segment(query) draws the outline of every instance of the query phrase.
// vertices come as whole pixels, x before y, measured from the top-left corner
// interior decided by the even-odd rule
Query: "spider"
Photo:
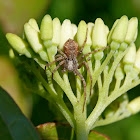
[[[57,49],[60,54],[59,54],[55,56],[55,60],[49,63],[45,66],[45,70],[46,70],[46,66],[47,67],[54,63],[58,61],[60,61],[60,62],[52,72],[52,77],[53,79],[53,75],[58,68],[63,65],[62,73],[67,72],[65,71],[73,72],[76,76],[78,75],[82,81],[83,82],[84,90],[84,99],[83,110],[85,105],[86,99],[86,83],[84,78],[80,72],[77,70],[80,69],[84,64],[85,66],[86,67],[89,74],[89,75],[91,82],[90,90],[90,94],[91,96],[92,84],[92,76],[88,65],[86,61],[82,61],[85,57],[89,55],[97,52],[101,50],[103,50],[108,47],[105,47],[101,49],[96,50],[83,55],[82,54],[83,50],[87,40],[87,31],[86,33],[86,37],[84,42],[80,50],[79,49],[78,43],[75,41],[71,39],[68,39],[65,43],[63,47],[63,52],[59,49]],[[88,61],[90,60],[89,58]]]

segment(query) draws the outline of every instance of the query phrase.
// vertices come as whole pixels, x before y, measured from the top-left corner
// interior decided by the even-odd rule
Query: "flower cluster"
[[[109,30],[108,26],[104,24],[103,20],[99,18],[96,19],[95,23],[90,22],[87,24],[84,20],[80,21],[78,27],[69,20],[67,19],[63,21],[62,26],[58,18],[53,19],[47,14],[43,19],[41,23],[40,30],[35,19],[30,19],[29,22],[24,25],[24,32],[23,39],[14,34],[8,33],[6,36],[13,49],[17,51],[20,55],[24,55],[28,58],[32,58],[33,62],[31,65],[32,72],[34,73],[49,93],[55,103],[66,119],[75,130],[77,135],[77,139],[81,140],[86,139],[89,132],[94,127],[108,124],[122,119],[136,113],[140,110],[140,96],[129,103],[128,98],[126,92],[140,83],[140,49],[136,50],[135,42],[138,32],[138,20],[134,17],[128,20],[127,16],[123,16],[115,21],[113,26],[111,30]],[[89,67],[92,77],[93,81],[92,85],[90,80],[89,75],[83,67],[79,71],[84,77],[86,81],[86,106],[84,112],[82,111],[84,95],[83,97],[83,88],[81,79],[77,76],[73,76],[75,79],[76,83],[73,87],[68,75],[70,74],[66,72],[63,74],[57,70],[54,74],[55,83],[53,83],[51,72],[57,67],[55,63],[46,69],[47,80],[44,79],[36,67],[35,61],[40,67],[44,69],[47,62],[51,62],[55,60],[55,56],[58,48],[63,51],[64,44],[69,38],[75,40],[78,44],[80,48],[83,44],[86,37],[86,31],[87,33],[87,39],[86,43],[84,47],[83,54],[85,54],[98,49],[102,49],[102,50],[90,55],[91,59],[89,62],[89,56],[85,58]],[[74,114],[70,110],[66,105],[63,99],[63,92],[65,93],[72,105]],[[90,86],[92,86],[92,92],[92,96],[90,96]],[[91,109],[92,110],[86,108],[89,103]],[[103,50],[106,46],[110,46],[107,49]],[[45,97],[47,96],[40,93],[37,93]],[[87,110],[88,110],[88,117],[87,114]]]

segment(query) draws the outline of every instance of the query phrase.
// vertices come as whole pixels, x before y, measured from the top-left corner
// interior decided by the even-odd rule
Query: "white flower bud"
[[[140,96],[136,98],[131,101],[127,106],[128,110],[133,114],[135,114],[139,112],[140,110]]]
[[[106,28],[102,19],[98,18],[97,18],[95,22],[95,23],[92,34],[92,45],[94,49],[99,49],[107,46],[107,37]]]
[[[36,31],[40,32],[38,25],[35,19],[30,19],[28,23],[29,23],[31,27],[35,29]]]
[[[53,44],[59,45],[60,41],[61,28],[61,24],[58,18],[54,18],[53,21],[53,39],[52,40]]]
[[[113,40],[119,43],[123,42],[126,36],[127,31],[128,27],[128,20],[127,16],[122,16],[121,18],[116,25],[112,34],[112,38],[111,36],[112,40]]]
[[[69,39],[73,39],[73,35],[71,21],[67,19],[65,19],[62,24],[61,30],[61,34],[60,37],[61,35],[60,41],[61,39],[59,46],[60,49],[63,49],[63,46],[65,42]]]
[[[53,36],[53,28],[52,19],[50,15],[45,15],[41,23],[40,31],[41,37],[41,39],[45,41],[46,40],[51,40]]]
[[[78,26],[77,33],[77,41],[80,47],[82,46],[86,38],[87,26],[86,22],[82,20],[81,20]]]
[[[129,49],[127,53],[124,57],[123,59],[123,63],[130,64],[134,64],[136,57],[136,47],[134,43],[133,43],[131,47]]]
[[[134,65],[140,72],[140,47],[136,53],[136,57]]]

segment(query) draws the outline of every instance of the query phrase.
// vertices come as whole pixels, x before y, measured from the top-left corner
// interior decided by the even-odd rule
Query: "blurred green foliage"
[[[23,25],[27,21],[31,18],[35,18],[40,25],[42,17],[46,14],[50,14],[52,18],[57,17],[61,20],[61,24],[64,19],[70,19],[72,23],[78,24],[80,20],[84,20],[87,22],[94,22],[96,18],[100,17],[104,20],[105,24],[109,26],[110,29],[116,19],[121,17],[123,15],[127,15],[129,18],[137,16],[140,20],[140,0],[40,0],[5,0],[0,0],[0,55],[4,55],[8,58],[8,44],[5,37],[5,33],[12,32],[17,34],[22,35]],[[132,140],[140,140],[140,113],[136,115],[129,118],[113,124],[106,126],[98,128],[96,130],[109,136],[113,140],[125,140],[123,139]],[[35,125],[39,125],[39,124],[51,121],[55,121],[56,118],[53,117],[54,113],[49,111],[48,102],[41,98],[36,95],[33,96],[34,102],[32,117],[32,120]],[[139,96],[140,86],[133,89],[128,93],[130,100],[138,96]],[[139,34],[136,43],[137,49],[140,45],[140,36]],[[139,27],[139,33],[140,31],[140,25]]]

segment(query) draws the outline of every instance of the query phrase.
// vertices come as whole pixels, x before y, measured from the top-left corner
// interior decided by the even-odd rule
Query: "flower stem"
[[[77,140],[88,140],[88,131],[87,131],[85,123],[86,119],[86,111],[83,112],[83,104],[82,103],[84,102],[81,102],[77,103],[77,104],[74,108],[74,112],[76,127],[75,132],[76,130],[76,136]]]

